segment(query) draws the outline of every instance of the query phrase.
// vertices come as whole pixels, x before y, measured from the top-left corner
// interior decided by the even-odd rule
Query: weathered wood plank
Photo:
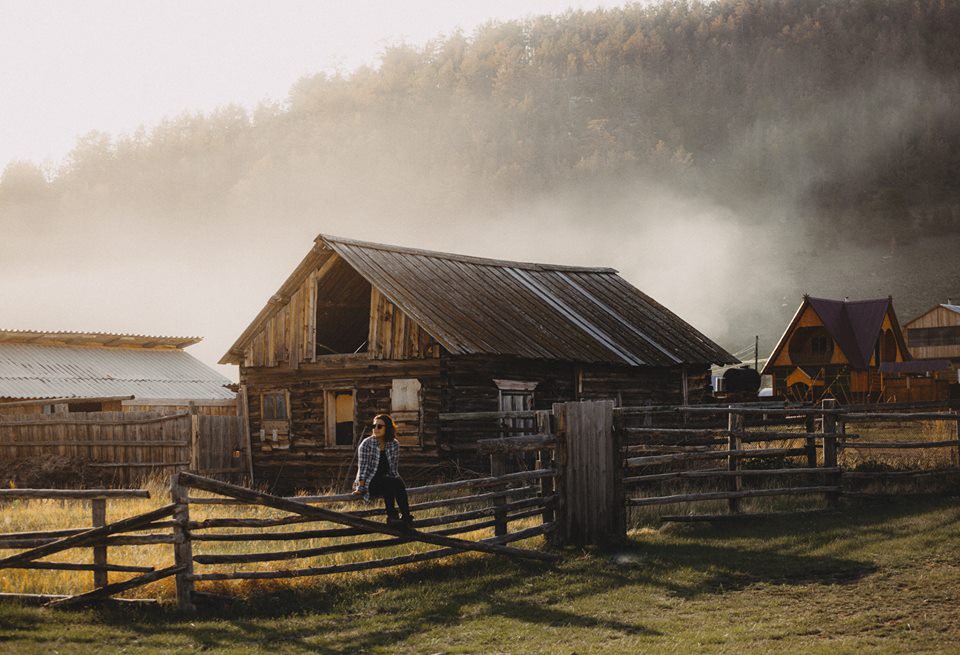
[[[193,487],[216,493],[220,493],[255,504],[264,505],[293,513],[367,530],[373,533],[380,533],[396,536],[407,536],[402,528],[378,523],[343,513],[316,507],[217,481],[186,473],[179,473],[180,483]],[[464,550],[476,550],[481,552],[548,561],[554,561],[559,557],[554,554],[520,549],[435,535],[418,531],[414,533],[416,540],[437,545]]]
[[[687,502],[694,502],[740,498],[793,495],[832,493],[840,492],[840,486],[811,486],[809,487],[800,487],[733,491],[717,492],[710,492],[641,498],[631,498],[626,501],[629,506],[645,506],[660,505]]]

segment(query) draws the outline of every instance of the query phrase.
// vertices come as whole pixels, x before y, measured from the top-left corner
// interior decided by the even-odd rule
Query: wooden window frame
[[[503,412],[503,403],[505,396],[516,396],[528,398],[529,410],[533,410],[535,406],[535,391],[540,381],[527,381],[496,379],[492,380],[498,388],[498,410]],[[525,434],[534,434],[536,430],[535,421],[526,419],[501,419],[501,426],[504,430],[504,436],[519,436]],[[516,430],[518,428],[529,429],[529,432]],[[513,430],[507,431],[508,426]]]
[[[259,408],[260,418],[260,426],[264,433],[266,438],[271,438],[274,430],[276,430],[278,436],[288,436],[291,431],[291,417],[290,394],[288,389],[278,388],[268,388],[260,391],[260,404]],[[277,395],[282,394],[284,398],[285,419],[269,418],[265,417],[265,405],[264,397],[271,395]]]
[[[333,387],[324,389],[324,447],[329,449],[346,450],[353,449],[356,445],[358,417],[357,412],[357,397],[356,388],[350,387]],[[350,393],[352,399],[353,411],[352,421],[354,426],[350,444],[336,444],[336,395]]]
[[[412,423],[413,421],[404,421],[407,415],[416,414],[415,420],[416,424],[417,432],[415,436],[409,435],[396,435],[401,447],[418,447],[422,446],[423,431],[423,384],[420,378],[396,378],[391,381],[391,408],[390,413],[396,423]],[[397,407],[394,392],[397,382],[402,382],[405,381],[414,381],[417,385],[416,409],[401,409]]]

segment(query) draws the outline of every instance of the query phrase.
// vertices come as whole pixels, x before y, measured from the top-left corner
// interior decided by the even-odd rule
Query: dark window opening
[[[335,265],[317,282],[316,303],[316,356],[332,354],[349,354],[367,351],[370,314],[371,285],[343,261]]]
[[[262,397],[263,399],[262,418],[266,420],[287,420],[288,416],[286,404],[286,396],[285,392],[276,392],[274,393],[264,393]]]
[[[950,326],[946,327],[922,328],[912,328],[907,331],[908,342],[909,346],[914,347],[955,346],[960,345],[960,326]]]
[[[103,411],[103,407],[102,403],[96,402],[89,402],[85,403],[68,403],[68,412],[99,412]]]

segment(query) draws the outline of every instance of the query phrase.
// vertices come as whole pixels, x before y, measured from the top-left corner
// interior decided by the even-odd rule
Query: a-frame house
[[[763,367],[762,374],[772,376],[774,395],[793,400],[817,401],[823,398],[835,398],[844,403],[877,401],[883,397],[883,376],[880,370],[882,364],[909,360],[910,356],[890,298],[851,301],[818,298],[806,296]]]

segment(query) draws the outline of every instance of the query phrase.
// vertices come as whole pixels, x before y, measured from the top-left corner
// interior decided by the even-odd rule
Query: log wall
[[[442,412],[500,411],[500,392],[495,380],[537,382],[533,395],[533,409],[550,410],[555,403],[581,399],[610,399],[637,403],[682,403],[682,369],[628,369],[624,367],[579,365],[566,362],[485,356],[455,356],[445,352],[438,358],[401,360],[375,359],[371,353],[323,357],[314,363],[303,363],[295,373],[284,367],[241,368],[241,382],[246,388],[255,480],[285,491],[300,489],[347,489],[356,473],[355,446],[369,433],[368,424],[376,413],[392,413],[391,391],[394,379],[417,379],[420,384],[420,403],[418,432],[401,433],[401,473],[408,482],[429,482],[446,475],[488,473],[489,457],[478,455],[475,440],[503,435],[501,421],[473,421],[441,426],[438,416]],[[352,390],[355,400],[353,447],[328,444],[325,391]],[[290,414],[289,433],[274,440],[261,417],[261,392],[282,390],[289,394]],[[688,373],[688,388],[701,388],[710,374],[705,366]]]

